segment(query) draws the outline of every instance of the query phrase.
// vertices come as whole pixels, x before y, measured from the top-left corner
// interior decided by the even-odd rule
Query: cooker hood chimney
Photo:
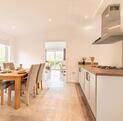
[[[121,21],[122,16],[121,18],[122,13],[120,12],[122,12],[121,9],[120,4],[111,4],[113,5],[109,5],[103,13],[102,16],[102,24],[101,37],[94,41],[93,44],[110,44],[123,40],[123,33]]]

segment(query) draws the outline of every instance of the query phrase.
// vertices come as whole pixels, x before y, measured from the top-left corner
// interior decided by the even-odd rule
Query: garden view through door
[[[66,43],[64,42],[46,42],[45,45],[45,57],[46,63],[47,63],[49,68],[52,69],[58,70],[62,68],[61,67],[64,61],[66,61]]]
[[[60,64],[64,59],[64,51],[62,50],[53,50],[55,51],[51,50],[48,50],[46,53],[46,60],[50,63],[51,67],[51,69],[60,69],[59,63]]]

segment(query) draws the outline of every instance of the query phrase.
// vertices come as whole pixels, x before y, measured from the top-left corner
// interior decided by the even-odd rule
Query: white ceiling
[[[8,33],[13,35],[16,36],[23,34],[30,33],[39,33],[48,31],[48,29],[56,28],[59,29],[68,27],[76,25],[82,25],[95,15],[97,14],[97,11],[101,5],[105,0],[0,0],[0,31]]]

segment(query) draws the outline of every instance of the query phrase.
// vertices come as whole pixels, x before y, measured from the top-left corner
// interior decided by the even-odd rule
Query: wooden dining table
[[[14,99],[14,107],[15,109],[19,109],[20,107],[20,94],[21,90],[20,92],[21,88],[21,82],[24,77],[27,73],[19,74],[18,71],[13,71],[10,73],[1,73],[0,71],[0,81],[4,80],[7,81],[13,80],[15,82],[15,86],[14,90],[15,88],[14,92],[15,90]]]

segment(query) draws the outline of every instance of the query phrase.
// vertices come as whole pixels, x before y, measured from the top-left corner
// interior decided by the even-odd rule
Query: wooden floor
[[[65,82],[61,76],[59,71],[52,71],[47,80],[44,84],[44,88],[43,90],[35,99],[31,97],[31,100],[30,105],[28,108],[22,101],[21,106],[22,107],[18,110],[14,110],[12,106],[10,106],[10,107],[5,104],[4,106],[0,107],[0,121],[93,121],[90,117],[90,113],[89,113],[85,103],[84,102],[81,97],[80,90],[78,86],[75,85],[77,84],[65,83]],[[22,100],[23,102],[23,97]]]

